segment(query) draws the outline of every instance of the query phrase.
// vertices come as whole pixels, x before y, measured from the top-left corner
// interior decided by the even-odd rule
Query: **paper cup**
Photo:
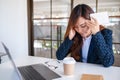
[[[74,68],[76,61],[75,62],[74,58],[70,57],[66,57],[65,59],[64,57],[63,63],[64,71],[64,75],[73,75],[74,73]]]

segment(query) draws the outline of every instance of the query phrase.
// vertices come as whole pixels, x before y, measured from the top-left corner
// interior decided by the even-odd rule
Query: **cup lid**
[[[63,63],[68,64],[75,64],[76,62],[73,57],[67,57],[63,59]]]

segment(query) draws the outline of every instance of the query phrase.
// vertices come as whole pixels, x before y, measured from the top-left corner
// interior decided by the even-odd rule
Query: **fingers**
[[[96,20],[98,19],[96,19],[92,17],[91,16],[91,20],[86,20],[86,23],[88,27],[92,26],[99,25],[98,21]]]
[[[98,24],[98,22],[96,18],[91,17],[91,21],[97,24]]]
[[[73,29],[71,29],[69,33],[69,39],[72,40],[75,35],[75,30]]]
[[[99,30],[99,24],[95,18],[91,18],[91,20],[87,20],[86,23],[87,26],[91,29],[92,33],[92,34],[96,34]]]
[[[96,25],[96,23],[92,21],[88,20],[86,21],[86,25],[90,28]]]

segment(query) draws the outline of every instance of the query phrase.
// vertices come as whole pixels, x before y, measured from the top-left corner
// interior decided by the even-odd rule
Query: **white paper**
[[[102,25],[109,24],[109,17],[107,12],[98,12],[100,13],[96,13],[90,14],[90,16],[96,19],[98,20],[96,21],[100,22],[98,23]]]

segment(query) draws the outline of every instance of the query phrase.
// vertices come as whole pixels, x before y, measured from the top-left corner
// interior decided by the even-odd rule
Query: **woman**
[[[69,54],[77,61],[85,62],[90,63],[101,64],[106,67],[107,67],[111,66],[114,62],[114,58],[112,48],[112,31],[103,27],[104,26],[99,25],[99,24],[96,19],[90,17],[90,14],[95,12],[87,5],[85,4],[78,4],[72,11],[69,20],[66,32],[65,34],[63,43],[61,44],[56,53],[56,55],[57,59],[62,60]]]

